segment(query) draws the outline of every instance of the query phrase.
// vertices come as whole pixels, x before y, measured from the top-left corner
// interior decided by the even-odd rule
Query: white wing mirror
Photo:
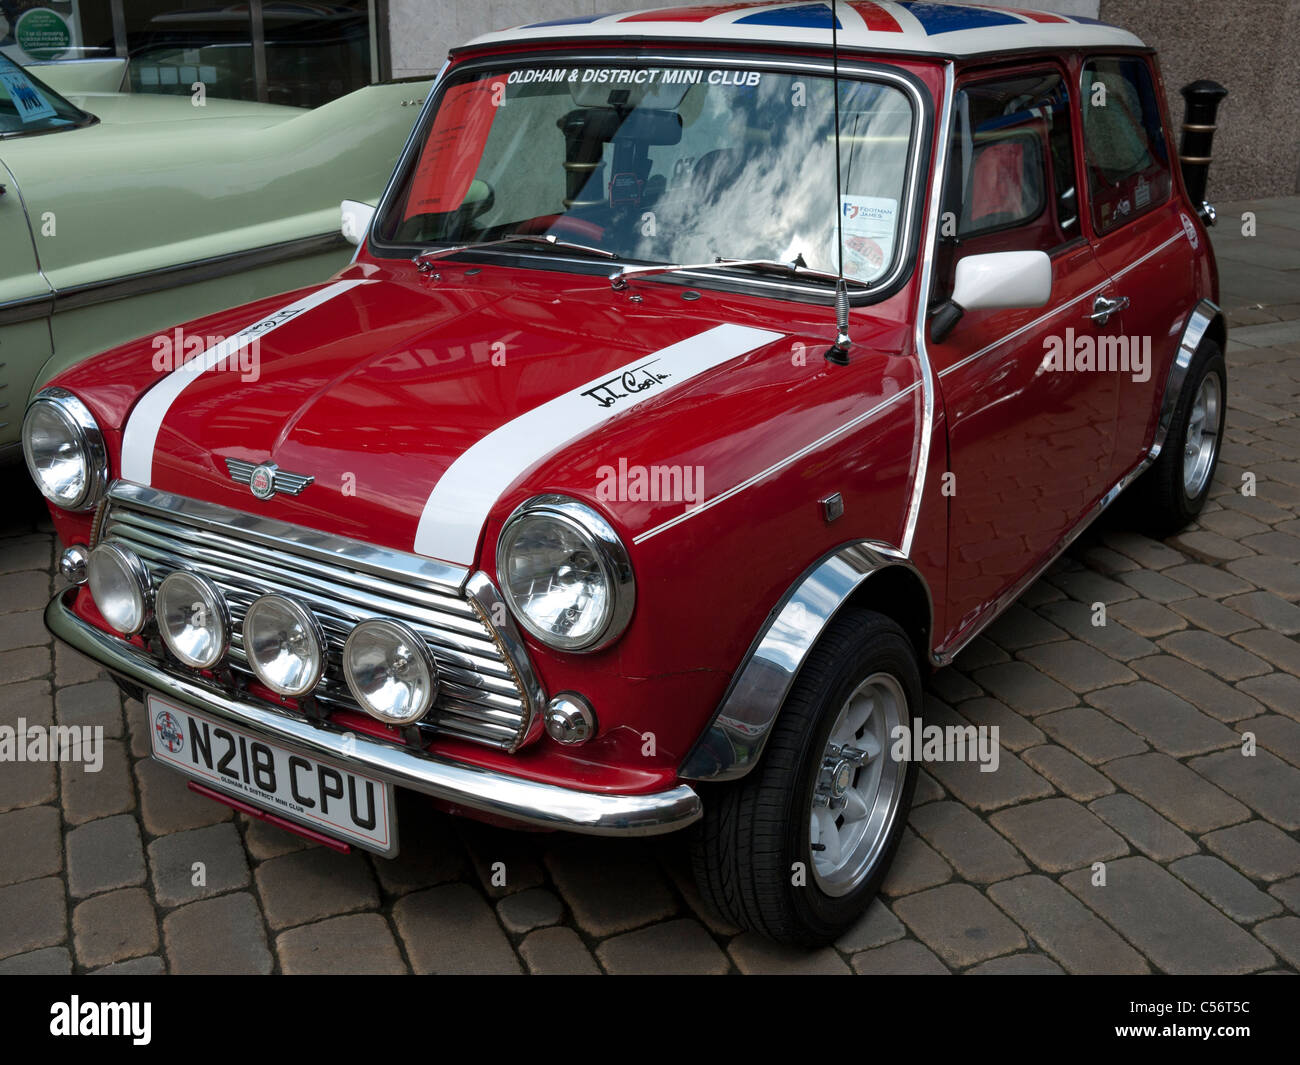
[[[1052,283],[1052,269],[1050,257],[1043,251],[1008,251],[967,256],[957,262],[952,301],[965,310],[989,309],[1034,308],[1045,306],[1050,298]]]
[[[344,238],[353,245],[359,245],[364,239],[376,210],[374,206],[358,201],[344,199],[341,203],[341,231]]]

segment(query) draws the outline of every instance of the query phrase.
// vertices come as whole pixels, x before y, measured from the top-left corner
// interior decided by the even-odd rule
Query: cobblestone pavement
[[[400,796],[404,853],[394,862],[319,848],[188,793],[182,778],[149,760],[145,715],[88,662],[51,643],[39,615],[52,590],[55,543],[37,498],[17,475],[3,477],[10,513],[0,521],[0,724],[102,723],[109,738],[102,772],[38,763],[0,764],[0,972],[738,972],[868,973],[1251,972],[1300,969],[1300,349],[1300,198],[1221,207],[1216,239],[1232,321],[1229,427],[1213,497],[1197,526],[1162,544],[1126,532],[1113,521],[1089,533],[991,629],[930,683],[925,720],[1000,725],[1003,748],[999,772],[936,763],[922,775],[908,832],[879,901],[833,949],[794,953],[728,927],[701,909],[677,838],[627,841],[511,833],[439,816],[413,796]],[[1237,233],[1242,211],[1257,211],[1257,236]],[[1107,604],[1107,624],[1091,624],[1096,602]],[[193,862],[205,863],[206,884],[194,886]],[[1104,863],[1107,887],[1092,886],[1097,862]],[[1243,757],[1243,733],[1253,734],[1257,753]],[[1242,494],[1243,474],[1254,474],[1256,494]]]

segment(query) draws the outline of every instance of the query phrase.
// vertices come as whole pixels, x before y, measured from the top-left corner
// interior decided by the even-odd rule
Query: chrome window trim
[[[928,614],[933,619],[933,603],[928,584],[908,559],[892,546],[872,541],[860,541],[838,548],[813,565],[796,582],[776,606],[738,668],[715,714],[680,766],[679,777],[691,780],[726,781],[744,776],[759,759],[788,692],[817,640],[855,591],[873,575],[887,568],[903,567],[916,576],[926,591]]]
[[[1169,433],[1179,397],[1192,360],[1201,342],[1215,321],[1223,319],[1220,308],[1209,299],[1202,299],[1192,310],[1184,326],[1175,355],[1169,370],[1162,394],[1161,408],[1153,443],[1148,458],[1153,461],[1159,457]]]
[[[838,76],[890,84],[904,92],[913,108],[912,141],[904,192],[905,209],[900,220],[897,260],[889,275],[849,292],[853,306],[873,303],[901,285],[911,273],[916,259],[922,164],[929,154],[926,148],[933,108],[914,77],[877,61],[840,56]],[[609,63],[612,57],[641,64],[678,66],[706,63],[710,66],[832,76],[836,67],[828,58],[783,58],[755,52],[744,56],[704,51],[676,52],[636,52],[636,42],[625,42],[621,50],[566,52],[531,52],[507,55],[496,53],[472,57],[457,64],[455,72],[500,66],[503,60],[522,63]],[[799,284],[757,276],[744,278],[742,287],[767,295],[788,293],[795,297],[833,304],[834,292],[827,284]],[[591,269],[592,259],[547,253],[543,256],[516,249],[485,251],[489,257],[525,258],[528,263],[554,264]],[[736,283],[736,276],[709,272],[679,271],[659,282],[672,284],[672,278],[682,279],[699,287],[724,288],[718,283]],[[377,242],[372,224],[366,247],[370,254],[381,259],[401,258],[418,246]],[[445,81],[441,71],[437,83],[432,87],[407,148],[412,151],[436,102]],[[405,151],[376,207],[375,220],[384,217],[408,160]],[[610,264],[637,265],[629,259],[599,260],[600,276],[607,275]]]

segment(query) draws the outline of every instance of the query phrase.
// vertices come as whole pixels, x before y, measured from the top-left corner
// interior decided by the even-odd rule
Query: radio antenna
[[[851,340],[848,334],[850,305],[843,264],[844,253],[840,121],[840,99],[838,32],[839,25],[837,0],[831,0],[834,110],[835,193],[837,251],[837,277],[834,300],[837,332],[835,343],[825,352],[825,360],[837,365],[847,365]]]

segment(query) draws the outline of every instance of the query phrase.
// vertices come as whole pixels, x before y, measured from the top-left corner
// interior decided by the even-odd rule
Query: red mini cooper
[[[452,53],[377,209],[344,205],[360,244],[352,265],[324,283],[221,313],[107,352],[66,372],[28,408],[23,434],[28,465],[53,509],[72,586],[47,608],[49,629],[112,672],[147,708],[155,754],[211,797],[329,843],[396,853],[393,788],[412,789],[459,813],[513,824],[615,836],[692,829],[700,889],[729,920],[789,943],[825,943],[855,921],[880,885],[905,825],[915,779],[923,668],[951,662],[1125,488],[1147,528],[1174,531],[1202,508],[1214,473],[1225,408],[1224,332],[1213,253],[1175,161],[1156,56],[1130,33],[1081,18],[941,3],[738,3],[557,20],[487,35]]]

